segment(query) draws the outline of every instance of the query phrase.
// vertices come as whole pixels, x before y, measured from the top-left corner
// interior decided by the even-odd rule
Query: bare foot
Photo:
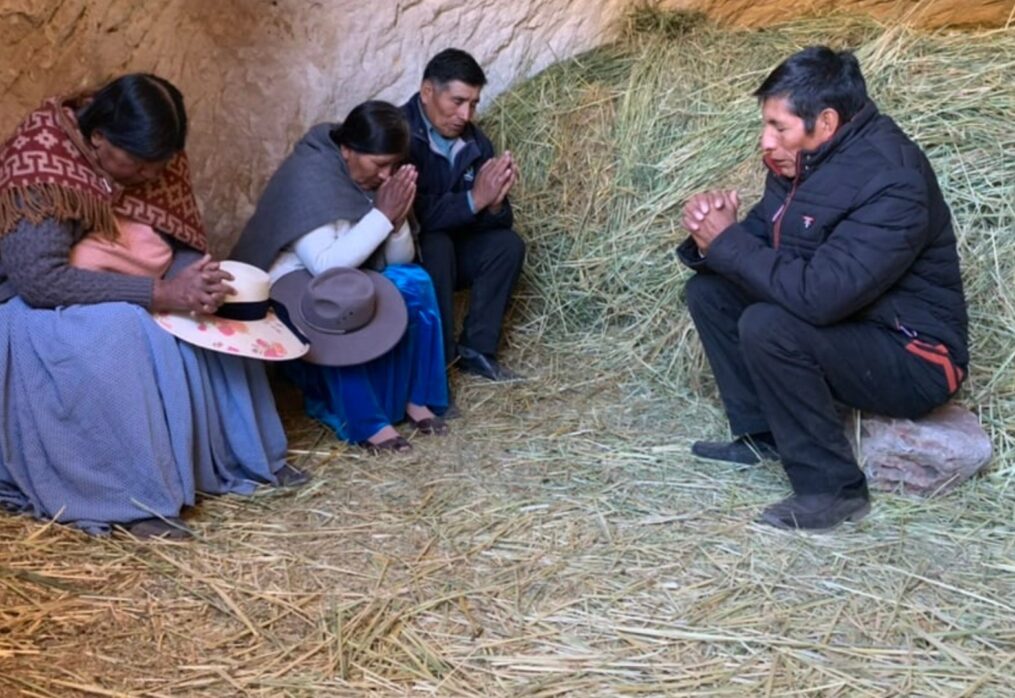
[[[421,433],[425,434],[444,435],[449,434],[449,429],[445,421],[433,413],[430,409],[425,406],[420,406],[413,403],[408,403],[406,407],[407,414],[414,427]]]
[[[373,435],[368,438],[368,442],[374,445],[380,445],[380,444],[391,440],[399,436],[398,432],[391,425],[387,425]]]
[[[388,452],[404,453],[412,450],[412,445],[395,430],[391,425],[387,425],[367,439],[365,446],[375,453]]]
[[[427,407],[414,404],[410,402],[406,406],[406,413],[413,422],[418,422],[434,418],[435,414]]]

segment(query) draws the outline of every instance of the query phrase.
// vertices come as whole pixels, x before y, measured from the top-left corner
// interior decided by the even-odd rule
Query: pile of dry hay
[[[649,375],[671,395],[692,400],[714,395],[705,362],[680,294],[688,271],[676,262],[673,250],[685,235],[679,228],[679,209],[690,194],[713,186],[738,187],[747,202],[758,199],[764,179],[758,151],[759,108],[751,93],[778,62],[801,47],[818,42],[857,51],[874,100],[928,151],[955,217],[970,310],[973,371],[960,399],[981,414],[999,453],[992,476],[1009,480],[1015,473],[1011,428],[1015,415],[1015,211],[1015,36],[1009,29],[983,34],[928,35],[846,16],[809,20],[761,31],[732,31],[712,25],[695,15],[642,10],[631,15],[627,35],[620,43],[556,66],[500,98],[486,118],[486,126],[517,154],[524,167],[524,191],[515,202],[531,248],[527,272],[526,328],[561,349],[578,349],[601,370]]]
[[[932,152],[959,218],[974,310],[977,366],[967,399],[979,401],[1003,448],[1012,388],[1004,373],[1012,328],[1011,297],[1000,281],[1012,277],[1002,232],[1012,224],[1010,137],[1003,129],[1015,39],[1011,31],[976,37],[923,37],[849,20],[824,21],[755,33],[727,33],[676,15],[646,15],[623,43],[552,70],[503,99],[487,120],[525,157],[527,190],[517,201],[533,247],[529,289],[510,359],[534,379],[505,387],[464,379],[454,389],[465,414],[446,439],[418,438],[411,456],[373,458],[339,444],[282,391],[293,454],[316,475],[310,486],[293,493],[263,490],[251,497],[207,499],[188,518],[199,540],[183,545],[90,539],[69,529],[17,517],[0,516],[0,696],[355,696],[826,695],[1006,695],[1015,658],[1015,546],[1010,460],[944,498],[878,495],[873,513],[860,524],[827,536],[787,534],[750,523],[758,508],[787,493],[779,467],[744,468],[694,460],[687,453],[689,438],[724,429],[680,300],[674,213],[686,193],[717,181],[756,193],[760,179],[753,151],[756,116],[748,91],[780,57],[800,45],[825,40],[859,45],[876,95]],[[932,106],[902,113],[920,93]]]

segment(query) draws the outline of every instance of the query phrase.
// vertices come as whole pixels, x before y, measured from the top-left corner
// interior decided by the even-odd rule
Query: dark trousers
[[[722,277],[699,273],[686,286],[687,304],[714,373],[734,436],[771,431],[789,479],[796,494],[840,493],[864,486],[865,479],[853,455],[836,403],[892,417],[916,419],[948,400],[950,393],[945,369],[906,350],[906,337],[894,330],[870,323],[848,322],[821,327],[807,323],[777,305],[756,301]]]
[[[489,229],[485,230],[468,230],[454,233],[425,231],[420,237],[422,264],[433,280],[441,315],[446,359],[450,362],[455,356],[453,302],[454,291],[471,287],[470,303],[458,343],[492,357],[497,351],[503,319],[522,268],[525,254],[525,243],[512,229]]]

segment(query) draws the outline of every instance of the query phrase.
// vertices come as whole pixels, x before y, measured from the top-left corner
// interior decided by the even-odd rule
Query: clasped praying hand
[[[700,254],[704,256],[715,239],[730,226],[737,222],[737,213],[740,202],[737,190],[714,190],[693,195],[684,206],[682,220],[683,226],[690,234],[697,246]]]

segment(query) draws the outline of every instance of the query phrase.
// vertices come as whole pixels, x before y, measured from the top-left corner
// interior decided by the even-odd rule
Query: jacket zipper
[[[780,244],[781,228],[782,221],[795,194],[800,178],[800,166],[802,158],[798,152],[796,159],[796,171],[791,189],[783,204],[777,212],[775,219],[773,221],[773,248],[778,249]]]

